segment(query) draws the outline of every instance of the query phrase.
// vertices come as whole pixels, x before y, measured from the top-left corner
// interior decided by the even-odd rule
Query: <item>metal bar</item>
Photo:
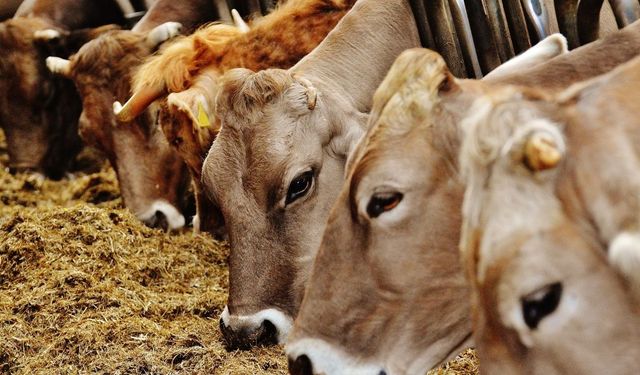
[[[226,0],[215,0],[213,1],[214,5],[214,9],[215,8],[218,15],[219,20],[223,22],[228,24],[232,24],[233,22],[231,15],[230,8]]]
[[[435,43],[427,17],[425,8],[423,0],[411,0],[410,3],[414,17],[421,41],[421,45],[426,48],[432,49],[436,49]]]
[[[260,0],[247,0],[248,10],[249,14],[252,15],[261,15],[262,13],[261,9]]]
[[[549,16],[549,11],[545,2],[541,0],[522,0],[522,5],[525,11],[537,34],[538,40],[542,40],[543,39],[551,34],[551,28]]]
[[[555,7],[556,15],[560,32],[567,38],[569,47],[572,49],[577,47],[580,45],[580,41],[577,24],[577,12],[579,0],[557,0],[555,3]]]
[[[505,62],[506,61],[515,55],[512,45],[510,33],[506,20],[502,3],[498,0],[483,0],[487,16],[489,20],[489,26],[493,35],[494,39],[501,62]]]
[[[604,0],[581,0],[578,5],[577,16],[577,25],[580,45],[585,44],[597,39],[599,35],[599,25],[600,13]]]
[[[609,0],[615,15],[617,24],[620,29],[632,23],[640,18],[640,5],[637,0]]]
[[[512,38],[514,52],[517,54],[522,52],[531,47],[532,42],[527,25],[527,21],[526,14],[520,2],[518,1],[503,1],[503,5],[505,12],[507,22]]]
[[[458,38],[465,62],[467,72],[475,78],[482,78],[483,76],[478,57],[469,20],[467,11],[463,0],[450,0],[449,4],[454,22],[456,27]]]
[[[483,5],[480,1],[465,1],[473,38],[482,72],[486,74],[502,63],[497,52],[493,34],[489,26],[489,21]]]
[[[425,4],[425,8],[427,13],[427,17],[432,28],[432,32],[436,46],[436,50],[443,56],[449,68],[454,75],[458,77],[468,77],[462,52],[453,19],[450,12],[448,0],[428,0]]]

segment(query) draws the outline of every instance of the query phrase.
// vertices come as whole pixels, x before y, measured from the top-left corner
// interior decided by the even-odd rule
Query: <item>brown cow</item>
[[[185,165],[166,141],[156,125],[158,120],[157,109],[150,111],[131,122],[124,123],[117,121],[112,109],[113,98],[122,100],[130,95],[130,78],[136,68],[166,40],[176,35],[181,27],[190,30],[217,17],[213,2],[209,0],[193,0],[177,3],[172,0],[160,0],[155,3],[144,17],[130,30],[119,30],[108,33],[84,45],[69,61],[61,59],[49,59],[48,63],[52,71],[65,75],[73,80],[80,93],[83,103],[83,111],[80,118],[79,133],[83,140],[103,151],[107,156],[116,172],[125,205],[142,221],[149,225],[172,229],[181,228],[185,223],[184,213],[188,206],[187,193],[189,178]]]
[[[149,99],[154,99],[165,95],[165,91],[172,92],[161,105],[160,116],[160,125],[167,139],[189,166],[194,182],[198,215],[194,219],[194,229],[212,233],[219,237],[223,235],[223,221],[214,205],[202,194],[201,173],[203,161],[219,129],[219,121],[213,113],[215,94],[218,89],[218,77],[231,68],[245,67],[257,70],[269,68],[289,68],[316,47],[351,7],[354,1],[299,0],[288,2],[276,8],[271,14],[251,22],[244,32],[229,40],[220,37],[224,30],[219,24],[200,30],[191,36],[172,44],[158,55],[147,62],[135,77],[136,99],[149,88],[157,87]],[[118,116],[127,115],[127,109]],[[136,105],[133,99],[128,105]],[[148,98],[143,104],[149,103]]]
[[[543,85],[550,90],[559,90],[576,81],[600,74],[640,53],[640,22],[623,31],[555,58],[544,64],[480,81],[454,79],[441,58],[433,52],[424,50],[419,64],[398,71],[397,87],[381,88],[377,95],[373,125],[352,156],[348,180],[331,214],[298,318],[287,348],[293,370],[332,374],[340,366],[354,372],[384,368],[393,373],[419,373],[454,354],[471,333],[470,314],[458,263],[456,247],[461,220],[460,215],[464,187],[459,180],[457,162],[460,140],[460,122],[468,113],[475,98],[498,85],[509,82],[532,86]],[[428,74],[417,90],[406,89],[404,85],[417,85],[409,78],[417,68]]]
[[[105,30],[72,32],[77,29],[94,27],[107,23],[118,23],[124,21],[122,13],[114,0],[59,0],[55,1],[31,0],[23,3],[13,19],[0,23],[0,49],[2,53],[0,60],[0,123],[6,133],[9,156],[9,165],[12,170],[33,170],[54,178],[61,178],[67,170],[80,148],[80,141],[77,135],[77,121],[80,110],[80,101],[71,83],[51,75],[46,69],[45,58],[50,55],[67,56],[90,38]]]
[[[637,238],[640,227],[640,179],[637,172],[640,168],[640,61],[639,57],[601,77],[575,86],[554,97],[541,92],[509,87],[492,91],[476,102],[463,126],[465,135],[460,154],[460,164],[467,181],[461,250],[472,288],[475,336],[483,373],[507,374],[636,374],[640,366],[640,315],[638,274],[640,270],[640,247]]]
[[[308,273],[320,240],[325,221],[343,178],[344,164],[352,144],[363,134],[374,91],[395,58],[404,49],[419,45],[415,21],[406,0],[360,0],[318,47],[289,70],[270,69],[255,73],[247,69],[233,69],[224,75],[216,103],[216,116],[222,120],[222,127],[203,165],[203,181],[208,193],[223,214],[231,245],[229,301],[221,317],[221,328],[230,346],[239,347],[285,340],[301,300]]]

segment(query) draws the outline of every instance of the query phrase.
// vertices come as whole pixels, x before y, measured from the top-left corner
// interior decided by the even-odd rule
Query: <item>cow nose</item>
[[[294,360],[289,356],[288,363],[289,373],[292,375],[313,375],[313,368],[310,360],[308,356],[303,354],[299,356]]]
[[[168,221],[166,216],[162,211],[158,210],[151,216],[151,217],[146,220],[145,219],[145,224],[150,227],[155,228],[160,228],[164,230],[165,232],[168,228]]]
[[[220,322],[220,329],[222,333],[228,349],[233,350],[237,349],[246,350],[256,346],[267,346],[276,345],[278,342],[278,331],[274,324],[268,320],[263,320],[259,326],[255,327],[244,326],[234,330],[231,326],[227,326],[221,317]]]

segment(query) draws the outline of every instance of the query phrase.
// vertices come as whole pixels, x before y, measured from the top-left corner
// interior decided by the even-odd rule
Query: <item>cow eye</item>
[[[178,137],[174,138],[172,142],[175,147],[179,147],[182,144],[183,140],[181,137]]]
[[[367,206],[367,213],[370,218],[375,218],[385,212],[389,211],[393,209],[399,204],[403,197],[401,193],[394,192],[396,193],[375,193],[371,198]]]
[[[536,329],[542,319],[554,312],[558,306],[562,295],[562,283],[555,283],[546,286],[543,288],[529,295],[522,298],[522,308],[524,320],[528,327],[532,329]]]
[[[285,202],[285,206],[289,204],[304,196],[310,189],[312,185],[314,176],[313,171],[309,170],[299,175],[293,179],[289,186]]]

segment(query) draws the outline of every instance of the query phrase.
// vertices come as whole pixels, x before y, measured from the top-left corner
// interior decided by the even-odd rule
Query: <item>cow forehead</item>
[[[103,34],[83,45],[77,53],[72,56],[71,60],[74,74],[80,74],[84,73],[89,74],[94,77],[109,77],[115,74],[128,73],[132,67],[132,62],[141,62],[148,49],[143,42],[145,37],[141,34],[127,30],[113,30]]]
[[[236,129],[223,127],[214,143],[205,162],[204,172],[206,181],[214,195],[221,200],[226,200],[228,196],[237,199],[247,199],[251,196],[258,199],[264,196],[266,187],[280,184],[283,171],[288,155],[282,150],[286,147],[274,147],[271,134],[256,134]]]

